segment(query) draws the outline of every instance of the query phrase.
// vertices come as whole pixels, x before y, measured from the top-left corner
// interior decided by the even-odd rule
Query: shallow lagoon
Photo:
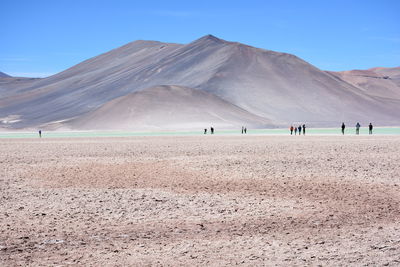
[[[197,131],[48,131],[42,131],[42,138],[59,138],[82,137],[119,137],[142,136],[185,136],[204,135],[202,130]],[[247,135],[288,135],[290,134],[288,129],[248,129]],[[306,133],[308,135],[340,135],[341,132],[340,128],[307,128]],[[38,138],[38,133],[36,132],[0,132],[0,138]],[[400,135],[400,127],[375,127],[373,133],[375,135]],[[215,135],[240,135],[241,133],[240,129],[236,130],[223,130],[219,131],[216,129]],[[349,128],[346,128],[345,135],[355,135],[355,128]],[[366,127],[360,129],[360,135],[368,135],[368,130]]]

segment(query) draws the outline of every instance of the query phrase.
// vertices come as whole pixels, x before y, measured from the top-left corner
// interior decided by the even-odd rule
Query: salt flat
[[[42,138],[0,139],[0,223],[0,265],[6,266],[65,265],[70,264],[96,266],[103,265],[174,265],[198,266],[235,265],[253,266],[260,265],[321,265],[325,266],[380,265],[399,266],[400,259],[400,136],[184,136],[81,138]]]

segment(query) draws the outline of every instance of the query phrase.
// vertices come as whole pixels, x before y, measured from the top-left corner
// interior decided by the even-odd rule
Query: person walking
[[[341,126],[342,135],[344,135],[345,130],[345,126],[344,121]]]
[[[360,128],[361,126],[359,122],[357,122],[356,127],[356,135],[359,135]]]
[[[369,134],[372,135],[373,126],[371,122],[369,125]]]
[[[303,131],[303,135],[305,135],[305,129],[306,127],[304,123],[302,127]]]
[[[294,128],[292,124],[290,127],[290,135],[294,134],[293,133]]]

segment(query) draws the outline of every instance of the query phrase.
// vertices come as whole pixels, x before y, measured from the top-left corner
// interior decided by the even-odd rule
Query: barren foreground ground
[[[51,265],[121,266],[176,265],[242,265],[249,266],[272,265],[374,266],[379,265],[400,266],[400,136],[292,136],[194,136],[190,137],[165,137],[42,139],[0,139],[0,266]]]

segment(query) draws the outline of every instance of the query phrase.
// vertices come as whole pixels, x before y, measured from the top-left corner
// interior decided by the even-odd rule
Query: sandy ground
[[[254,266],[270,265],[355,266],[400,266],[400,136],[389,136],[194,136],[186,137],[79,138],[69,139],[0,139],[0,266],[60,266],[69,264],[91,266],[182,266],[229,266],[233,265]]]

